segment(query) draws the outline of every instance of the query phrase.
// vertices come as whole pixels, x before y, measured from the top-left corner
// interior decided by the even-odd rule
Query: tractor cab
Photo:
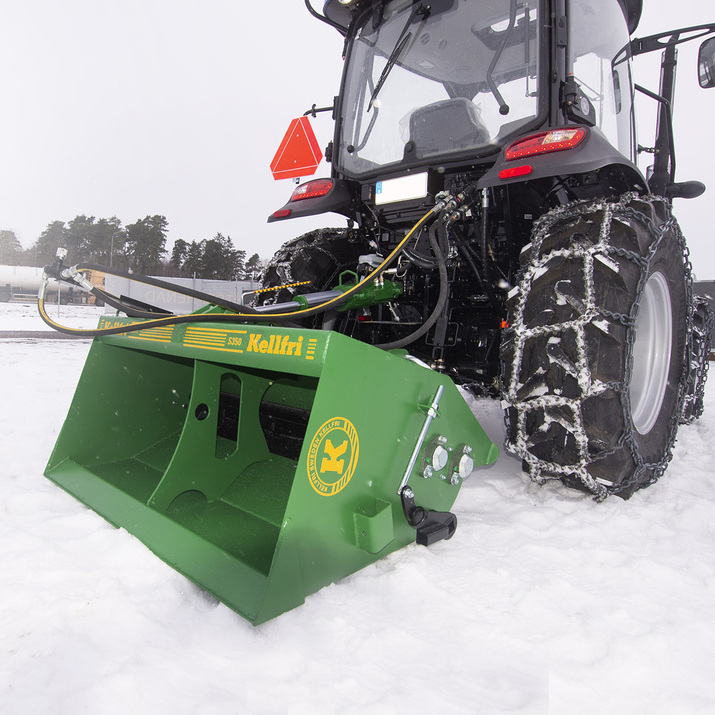
[[[380,222],[393,225],[430,203],[430,197],[470,183],[481,189],[545,180],[536,191],[550,197],[548,204],[524,208],[526,214],[540,213],[552,204],[554,182],[565,175],[589,178],[572,181],[573,198],[591,196],[595,185],[600,194],[649,191],[645,175],[638,169],[634,114],[634,85],[631,75],[631,37],[640,19],[642,0],[492,0],[476,3],[457,0],[328,0],[321,16],[305,1],[312,13],[345,35],[345,63],[341,87],[334,106],[335,134],[325,156],[332,162],[332,183],[316,184],[316,192],[299,190],[269,221],[336,211],[352,219],[356,213],[393,213],[394,205],[412,201],[412,209],[398,206],[398,217],[386,215]],[[514,165],[514,158],[538,157],[526,167]]]
[[[569,2],[569,12],[552,26],[550,4],[541,0],[492,0],[478,4],[451,0],[437,0],[427,3],[399,0],[382,3],[330,0],[325,7],[326,16],[345,28],[347,57],[340,99],[333,162],[338,175],[354,179],[428,166],[447,170],[470,164],[490,164],[509,141],[532,130],[575,123],[597,127],[626,159],[634,159],[631,113],[632,89],[628,61],[613,67],[612,60],[629,41],[629,4],[621,0],[581,0]]]
[[[535,123],[544,109],[540,65],[543,43],[539,30],[539,2],[531,0],[510,9],[509,1],[488,4],[475,23],[473,9],[452,0],[444,0],[428,5],[399,0],[385,5],[381,19],[365,11],[352,32],[341,103],[341,129],[336,154],[336,170],[352,177],[428,163],[492,156],[501,146],[505,138]]]

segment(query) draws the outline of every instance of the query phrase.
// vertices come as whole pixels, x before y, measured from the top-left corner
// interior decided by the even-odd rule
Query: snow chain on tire
[[[708,299],[702,296],[693,296],[693,309],[692,330],[690,334],[684,403],[680,423],[689,424],[702,415],[704,407],[704,393],[709,367],[713,329],[715,325],[715,318]]]
[[[694,327],[691,269],[686,243],[666,201],[657,197],[627,194],[616,200],[579,201],[550,211],[535,223],[531,243],[522,250],[522,269],[518,283],[509,296],[510,327],[504,331],[502,346],[502,392],[506,426],[506,449],[522,459],[523,470],[537,483],[558,479],[568,486],[592,493],[599,502],[614,493],[626,497],[659,479],[670,461],[679,421],[693,419],[701,410],[707,359],[693,366],[687,356],[693,343],[701,344],[700,354],[709,353],[708,317],[695,319],[706,327]],[[654,428],[637,432],[632,414],[630,390],[634,367],[635,322],[649,275],[657,271],[667,277],[672,315],[672,347],[664,398]]]
[[[264,290],[270,287],[281,287],[277,290],[258,294],[256,305],[270,304],[290,301],[297,294],[330,289],[337,284],[340,273],[347,267],[354,268],[360,254],[366,252],[365,247],[353,238],[349,229],[339,228],[324,228],[311,231],[287,242],[277,251],[266,267],[261,278],[261,286]]]

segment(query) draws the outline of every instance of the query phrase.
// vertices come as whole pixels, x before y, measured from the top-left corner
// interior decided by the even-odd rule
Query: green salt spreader
[[[463,480],[477,467],[495,462],[498,453],[451,380],[397,353],[385,352],[335,332],[271,327],[261,324],[203,322],[197,313],[196,321],[95,338],[67,417],[46,470],[46,476],[115,525],[135,535],[159,557],[255,625],[302,604],[306,596],[415,541],[426,546],[453,535],[457,520],[450,512]],[[102,317],[99,329],[137,324],[136,318]]]

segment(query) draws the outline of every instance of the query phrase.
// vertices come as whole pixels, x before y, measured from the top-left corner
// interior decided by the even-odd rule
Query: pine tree
[[[204,269],[203,260],[203,245],[205,241],[198,243],[196,241],[192,241],[188,246],[185,259],[183,263],[183,270],[187,276],[193,276],[202,277]]]
[[[202,242],[203,256],[203,271],[201,277],[210,279],[227,280],[237,280],[243,277],[244,269],[245,251],[236,249],[233,245],[231,238],[218,233],[213,239]]]
[[[7,265],[20,265],[23,257],[23,249],[14,231],[8,230],[0,230],[0,264]]]
[[[182,239],[177,239],[174,243],[172,250],[170,262],[170,267],[174,275],[181,276],[185,275],[184,265],[188,255],[189,245],[187,242]]]
[[[168,222],[163,215],[148,216],[132,224],[126,226],[126,240],[124,252],[129,264],[129,268],[139,273],[148,274],[161,271],[161,264],[162,258],[166,253],[165,247]]]
[[[64,221],[54,221],[49,224],[34,243],[29,252],[33,255],[33,263],[37,266],[43,266],[51,263],[55,260],[57,249],[61,247],[67,248],[67,229]]]
[[[265,267],[265,261],[261,260],[258,254],[254,252],[246,262],[244,272],[244,278],[247,280],[257,281]]]

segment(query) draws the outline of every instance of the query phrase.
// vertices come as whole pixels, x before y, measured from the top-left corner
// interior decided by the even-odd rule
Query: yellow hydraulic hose
[[[281,322],[286,318],[300,318],[322,312],[332,306],[343,302],[363,288],[368,283],[373,281],[390,266],[408,242],[415,234],[432,217],[438,214],[445,206],[445,202],[440,202],[427,212],[411,229],[380,265],[373,270],[365,279],[343,293],[323,303],[308,309],[299,310],[277,314],[263,313],[216,313],[173,315],[154,319],[142,319],[136,323],[114,328],[88,329],[77,329],[64,326],[54,321],[45,311],[44,298],[47,281],[43,283],[38,296],[38,311],[43,321],[52,328],[62,333],[79,337],[94,337],[103,335],[120,334],[187,322],[229,322],[239,316],[244,320],[255,322]]]

